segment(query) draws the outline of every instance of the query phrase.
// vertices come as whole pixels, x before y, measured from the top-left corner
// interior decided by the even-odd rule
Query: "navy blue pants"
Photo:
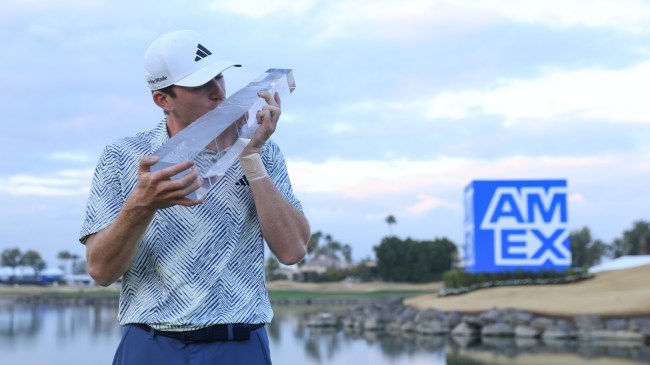
[[[197,343],[185,344],[173,338],[155,335],[153,331],[148,331],[132,325],[123,326],[123,335],[113,361],[113,365],[138,365],[145,364],[168,365],[209,365],[218,364],[271,365],[269,344],[266,329],[262,327],[252,331],[248,341],[218,341],[206,343]]]

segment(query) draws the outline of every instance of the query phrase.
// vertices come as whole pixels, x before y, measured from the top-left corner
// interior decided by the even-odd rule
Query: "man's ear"
[[[172,97],[170,95],[163,92],[159,90],[157,90],[152,93],[152,97],[155,104],[162,108],[165,113],[170,113],[168,112],[172,109],[172,105],[171,101]]]

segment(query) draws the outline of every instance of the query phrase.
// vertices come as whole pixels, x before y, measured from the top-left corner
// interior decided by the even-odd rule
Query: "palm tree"
[[[315,258],[318,254],[321,248],[319,245],[320,240],[323,235],[321,231],[316,232],[311,234],[307,246],[307,252],[305,258],[298,263],[298,266],[301,266]]]
[[[69,264],[68,266],[68,261],[72,259],[72,255],[69,251],[65,250],[64,251],[60,251],[57,256],[57,257],[61,262],[62,263],[60,267],[64,272],[67,276],[69,269],[68,271]]]
[[[11,283],[15,282],[15,273],[16,267],[20,265],[20,259],[22,254],[19,248],[12,248],[10,249],[6,249],[2,251],[0,261],[0,266],[4,266],[12,268],[12,274],[10,278]]]
[[[397,223],[395,222],[397,222],[395,217],[391,214],[389,214],[386,218],[385,220],[389,227],[389,230],[390,236],[393,236],[392,229],[392,225]]]
[[[24,266],[28,266],[34,269],[34,277],[37,277],[42,270],[46,268],[47,265],[38,252],[32,250],[28,250],[21,256],[20,260],[20,264]]]
[[[341,249],[342,254],[346,263],[349,264],[351,264],[352,260],[352,249],[350,245],[348,244],[344,244]]]
[[[78,260],[80,256],[76,254],[71,254],[70,256],[70,260],[72,260],[71,274],[75,274],[77,264],[77,260]]]

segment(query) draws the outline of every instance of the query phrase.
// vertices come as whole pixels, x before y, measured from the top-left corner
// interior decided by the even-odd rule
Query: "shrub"
[[[440,290],[439,295],[442,296],[460,294],[479,289],[499,286],[532,285],[565,284],[587,279],[594,277],[583,269],[568,269],[564,271],[541,270],[536,272],[520,270],[496,273],[469,273],[462,269],[447,270],[443,275],[443,279],[444,289]]]

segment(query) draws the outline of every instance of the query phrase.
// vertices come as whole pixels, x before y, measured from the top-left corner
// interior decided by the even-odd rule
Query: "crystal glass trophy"
[[[237,159],[258,127],[256,113],[266,105],[265,100],[258,96],[258,93],[268,91],[273,95],[277,91],[283,101],[295,88],[295,83],[291,69],[270,69],[222,102],[219,106],[200,117],[183,130],[173,136],[153,154],[161,158],[150,170],[155,171],[189,160],[193,160],[200,173],[203,183],[199,189],[186,197],[196,199],[203,196],[216,181],[223,176],[228,169]],[[176,179],[189,172],[185,171],[176,175],[171,179]]]

